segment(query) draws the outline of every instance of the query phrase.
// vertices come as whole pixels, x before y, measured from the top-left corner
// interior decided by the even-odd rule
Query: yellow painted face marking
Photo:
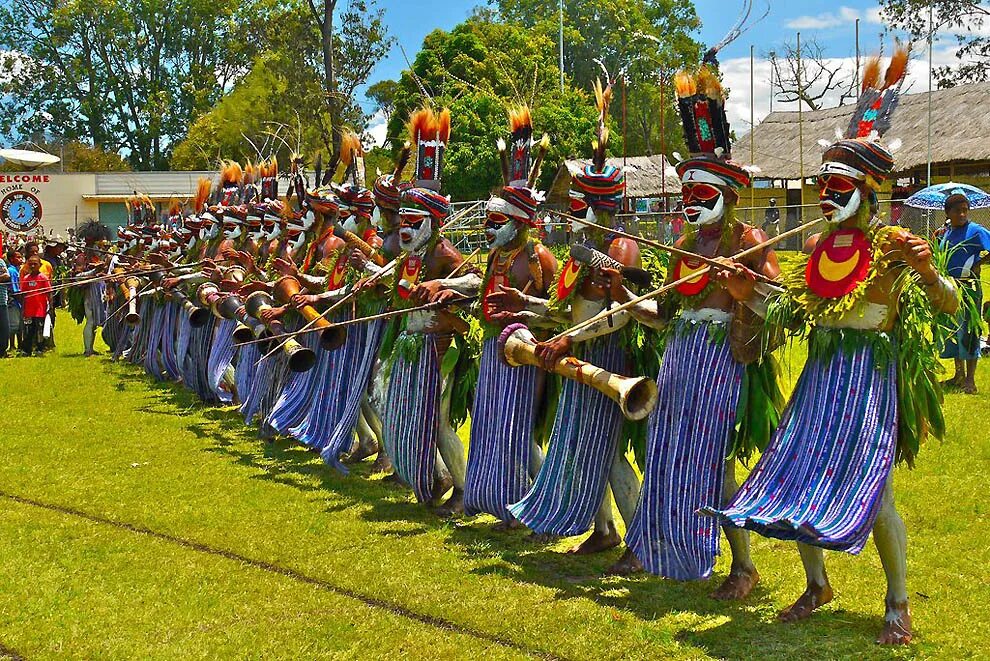
[[[823,250],[821,254],[818,267],[820,275],[826,280],[830,282],[838,282],[848,277],[860,262],[862,255],[862,251],[857,251],[853,256],[846,260],[839,262],[835,262],[828,257],[827,251]]]

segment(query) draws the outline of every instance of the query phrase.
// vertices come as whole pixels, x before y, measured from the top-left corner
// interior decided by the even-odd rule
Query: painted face
[[[311,210],[307,210],[305,214],[304,213],[301,219],[303,229],[306,230],[310,229],[315,223],[316,219],[315,213]]]
[[[263,219],[264,239],[268,241],[276,239],[280,233],[280,227],[279,218],[270,214],[266,214]]]
[[[820,207],[825,218],[830,222],[839,223],[855,215],[862,202],[862,196],[856,180],[840,174],[823,174],[818,176],[818,183],[820,194]]]
[[[303,230],[289,229],[288,234],[289,238],[287,244],[288,249],[294,253],[299,250],[300,250],[305,241],[305,233]]]
[[[499,248],[509,244],[516,236],[518,232],[518,228],[516,222],[508,216],[499,212],[488,212],[485,228],[485,235],[491,248]]]
[[[687,222],[699,226],[707,225],[721,220],[724,214],[724,196],[719,187],[712,184],[696,182],[691,182],[682,184],[682,199],[684,212]]]
[[[252,241],[258,242],[262,240],[266,235],[261,219],[256,217],[249,217],[250,226],[249,237]]]
[[[432,224],[429,212],[408,209],[400,212],[399,238],[401,251],[414,252],[426,245],[432,235]]]
[[[357,234],[360,232],[360,221],[361,219],[348,208],[342,206],[339,211],[338,216],[338,222],[341,228],[349,232]]]
[[[243,232],[241,224],[235,217],[231,216],[225,215],[222,223],[223,227],[223,234],[225,239],[233,240],[241,237]]]

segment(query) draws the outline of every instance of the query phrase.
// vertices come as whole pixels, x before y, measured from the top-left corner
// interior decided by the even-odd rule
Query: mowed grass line
[[[18,428],[1,444],[0,490],[229,551],[314,577],[346,590],[538,650],[572,658],[795,658],[979,657],[975,635],[989,620],[983,607],[990,597],[983,571],[990,559],[985,533],[988,515],[983,489],[990,472],[985,426],[987,397],[948,396],[949,440],[924,447],[917,471],[897,470],[897,496],[910,534],[910,584],[919,642],[904,650],[879,649],[871,642],[879,623],[884,580],[872,545],[858,558],[829,553],[829,569],[839,598],[811,621],[794,626],[776,625],[773,615],[803,588],[803,577],[793,545],[754,538],[754,555],[764,581],[750,600],[737,606],[710,601],[711,583],[680,584],[651,578],[599,579],[598,574],[617,554],[575,559],[558,553],[568,542],[549,547],[533,545],[522,532],[499,536],[488,529],[490,518],[455,524],[442,522],[411,501],[407,492],[368,478],[365,466],[342,478],[291,441],[262,445],[230,410],[203,409],[179,386],[153,383],[136,368],[79,358],[78,330],[64,317],[59,328],[60,356],[0,362],[0,382],[19,384],[0,399],[0,417],[31,412],[31,428]],[[223,656],[231,649],[199,632],[175,603],[160,606],[202,656]],[[0,641],[30,657],[44,653],[31,634],[30,618],[13,626],[6,615],[0,625]],[[149,643],[147,622],[128,627],[123,616],[110,615],[126,639],[104,655],[118,657]],[[95,572],[107,584],[126,584],[133,580],[127,569],[67,562],[83,577]],[[391,656],[380,647],[343,651],[327,642],[314,648],[313,655]],[[455,634],[431,628],[407,652],[431,657],[436,641]],[[338,635],[318,619],[297,634],[307,641]],[[76,624],[82,640],[102,636],[83,608]],[[263,615],[268,609],[264,599],[250,597],[243,611]],[[202,570],[191,561],[177,566],[192,584]],[[19,570],[0,558],[0,581]],[[316,588],[294,583],[304,603]],[[70,605],[48,600],[51,611],[63,614]],[[723,556],[715,572],[719,581],[728,568]],[[469,644],[454,656],[477,657]],[[51,525],[51,513],[41,513],[39,526]],[[794,375],[801,365],[797,351],[791,366]],[[17,534],[0,522],[0,535]],[[981,381],[988,383],[987,369],[981,366]],[[387,639],[388,631],[366,634]],[[254,656],[247,644],[239,655]]]

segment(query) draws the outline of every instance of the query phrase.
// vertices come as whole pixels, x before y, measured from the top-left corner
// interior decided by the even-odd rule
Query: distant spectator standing
[[[20,284],[23,300],[23,313],[24,335],[21,355],[30,356],[40,342],[42,330],[51,302],[51,279],[41,271],[42,266],[40,257],[36,254],[30,257],[25,265],[27,270],[25,274],[21,276]]]
[[[22,327],[22,305],[19,295],[19,272],[24,260],[20,252],[13,248],[7,250],[6,268],[9,278],[10,294],[6,311],[8,315],[9,325],[9,342],[6,348],[12,349],[21,347]]]
[[[764,231],[771,237],[775,237],[779,234],[780,212],[775,198],[771,198],[768,206],[765,211],[765,217],[763,227]]]
[[[11,276],[6,263],[0,256],[0,358],[7,358],[7,352],[10,340],[10,322],[8,312],[8,307],[12,299],[13,295],[11,291]]]
[[[946,199],[944,209],[949,222],[941,240],[942,246],[950,251],[948,271],[961,285],[964,302],[957,317],[959,324],[956,334],[947,342],[941,357],[955,360],[955,375],[945,384],[957,387],[970,394],[976,394],[975,374],[980,351],[979,317],[982,309],[983,297],[980,276],[981,265],[990,262],[990,230],[968,220],[969,203],[964,194],[953,194]]]

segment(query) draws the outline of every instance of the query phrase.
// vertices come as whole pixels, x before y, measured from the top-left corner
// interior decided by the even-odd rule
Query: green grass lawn
[[[897,498],[910,533],[909,581],[917,638],[906,650],[881,649],[872,642],[881,620],[884,579],[872,544],[858,557],[828,554],[837,599],[806,623],[779,625],[774,615],[803,590],[803,574],[793,545],[754,537],[754,555],[764,581],[744,604],[723,604],[707,598],[716,583],[675,583],[650,577],[599,579],[619,551],[578,559],[560,554],[568,544],[534,545],[523,532],[495,534],[490,518],[445,523],[414,503],[407,491],[382,481],[363,465],[344,478],[323,465],[319,457],[286,440],[265,446],[231,409],[206,409],[179,386],[154,383],[135,367],[82,357],[79,328],[63,315],[58,326],[58,352],[42,358],[1,360],[0,437],[0,655],[28,658],[472,658],[547,657],[582,659],[621,658],[987,658],[982,635],[989,623],[990,522],[990,397],[947,395],[948,439],[925,445],[916,470],[897,469]],[[977,382],[990,393],[990,369],[983,364]],[[803,360],[797,350],[789,361],[792,381]],[[717,566],[716,582],[727,572],[724,557]]]

